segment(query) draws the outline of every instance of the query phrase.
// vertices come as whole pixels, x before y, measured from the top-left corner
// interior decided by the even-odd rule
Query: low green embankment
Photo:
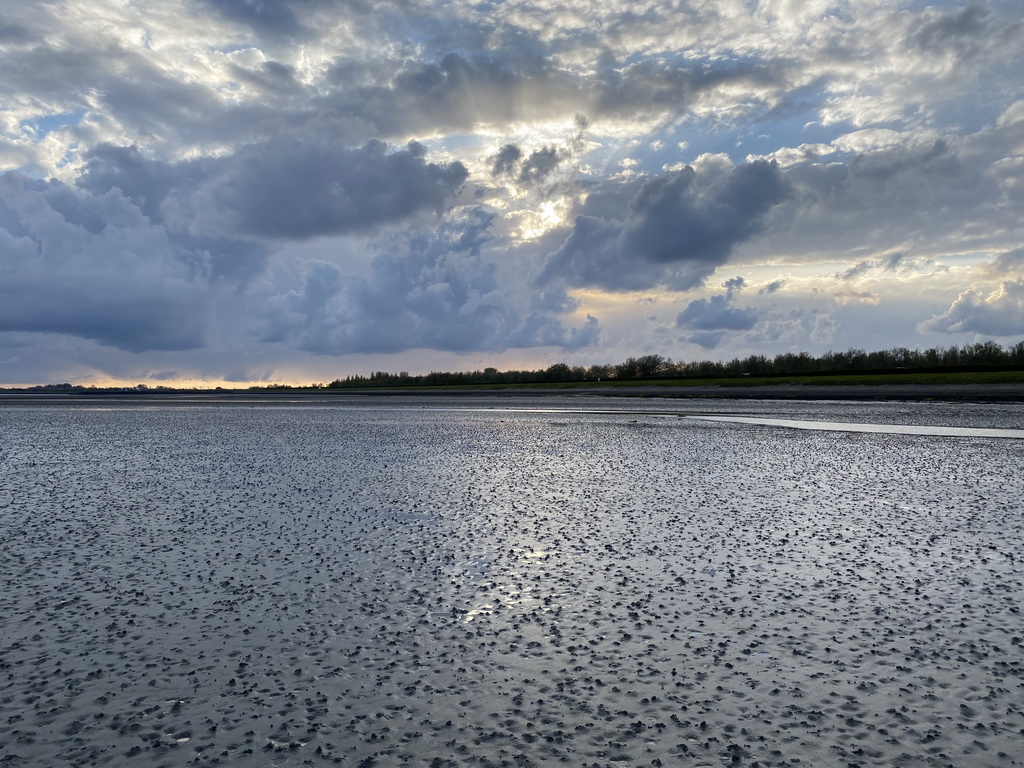
[[[482,384],[349,386],[333,390],[338,392],[377,389],[421,391],[443,390],[573,389],[656,387],[760,387],[769,387],[783,385],[832,386],[881,385],[960,385],[964,386],[1010,384],[1024,384],[1024,371],[997,371],[991,372],[920,373],[867,374],[825,374],[784,376],[670,379],[547,382],[500,383]]]

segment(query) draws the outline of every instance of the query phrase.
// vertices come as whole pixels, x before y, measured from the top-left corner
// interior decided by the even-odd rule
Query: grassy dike
[[[996,372],[931,373],[875,374],[832,374],[799,376],[737,377],[706,379],[651,380],[640,382],[608,382],[609,386],[643,385],[668,386],[704,386],[737,387],[792,385],[817,386],[896,385],[976,385],[1018,383],[1024,384],[1024,371]]]
[[[955,386],[1024,385],[1024,371],[998,371],[993,372],[919,373],[869,374],[825,374],[781,376],[627,380],[502,383],[394,386],[396,385],[342,387],[334,391],[366,391],[370,390],[409,391],[451,391],[537,389],[561,390],[582,389],[590,390],[681,387],[698,388],[717,387],[736,388],[794,386],[828,387],[833,386]]]

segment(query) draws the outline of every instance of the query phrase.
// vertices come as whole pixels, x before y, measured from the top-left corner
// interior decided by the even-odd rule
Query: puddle
[[[729,416],[691,415],[686,418],[698,420],[787,427],[796,429],[838,431],[866,433],[937,436],[950,437],[974,437],[1024,439],[1024,429],[1014,429],[972,428],[964,427],[907,425],[835,422]]]

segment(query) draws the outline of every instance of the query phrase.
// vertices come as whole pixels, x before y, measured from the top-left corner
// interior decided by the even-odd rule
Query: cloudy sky
[[[686,360],[833,349],[943,346],[990,339],[1006,344],[1024,337],[1024,14],[1019,0],[958,3],[867,0],[475,0],[0,0],[0,384],[76,383],[229,384],[326,381],[352,373],[527,367],[614,362],[649,352]]]

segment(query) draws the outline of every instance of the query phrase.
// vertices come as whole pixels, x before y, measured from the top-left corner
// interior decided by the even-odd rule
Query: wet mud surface
[[[1024,763],[1021,471],[1024,443],[1011,439],[818,431],[680,418],[695,411],[645,412],[642,401],[615,413],[553,399],[547,412],[468,405],[462,398],[371,407],[18,407],[0,414],[0,765],[479,766],[1004,766]],[[730,413],[805,419],[1020,429],[1019,406],[838,404],[737,405]]]

